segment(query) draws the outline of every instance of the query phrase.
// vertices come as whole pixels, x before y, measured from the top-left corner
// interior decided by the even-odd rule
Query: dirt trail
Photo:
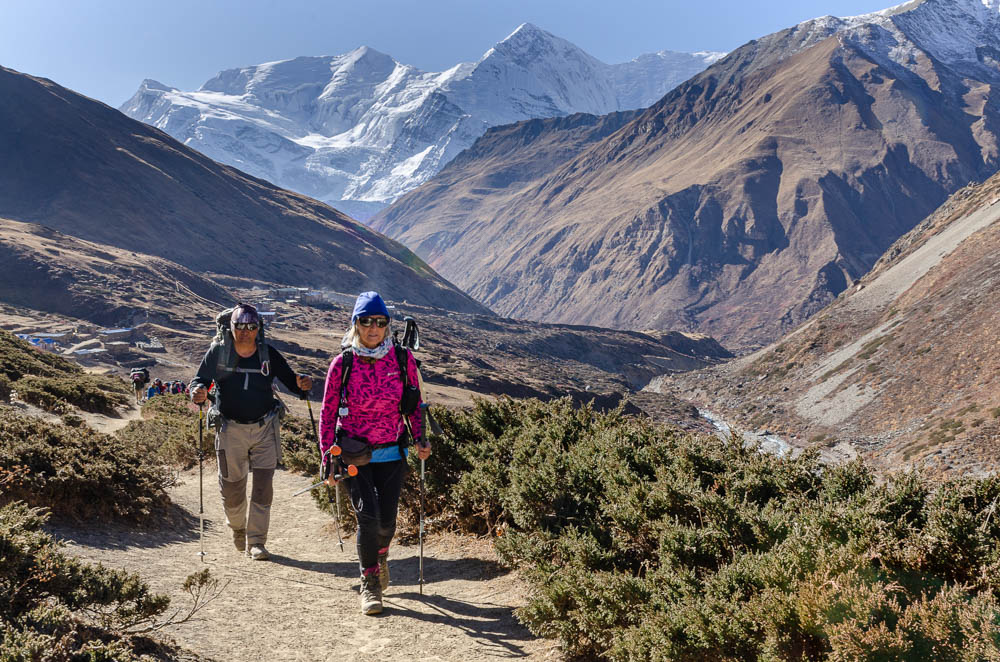
[[[308,494],[291,499],[291,494],[310,483],[305,477],[278,470],[268,545],[273,561],[251,562],[234,549],[218,496],[213,465],[206,465],[204,485],[205,519],[205,562],[199,561],[199,483],[197,469],[182,474],[170,494],[178,511],[154,532],[122,528],[91,530],[59,527],[54,533],[66,541],[69,552],[87,560],[140,573],[155,591],[168,594],[178,609],[191,603],[180,587],[186,576],[207,566],[216,578],[230,582],[221,595],[188,623],[165,630],[184,648],[218,661],[414,660],[461,662],[502,659],[559,660],[555,643],[535,638],[513,618],[513,608],[523,603],[526,585],[496,563],[488,542],[448,535],[433,536],[425,541],[424,594],[419,595],[417,547],[394,545],[390,558],[392,584],[386,594],[384,615],[373,617],[360,615],[358,596],[358,567],[352,541],[345,541],[344,552],[339,551],[330,517],[318,510]]]
[[[98,431],[108,434],[112,434],[118,430],[124,428],[131,421],[142,419],[142,409],[137,405],[130,403],[121,409],[117,418],[113,418],[97,414],[93,414],[81,411],[77,412],[89,426]]]

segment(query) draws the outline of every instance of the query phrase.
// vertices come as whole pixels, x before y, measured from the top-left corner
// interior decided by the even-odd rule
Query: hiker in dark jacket
[[[273,475],[281,456],[278,413],[281,405],[275,398],[272,383],[276,377],[295,395],[306,396],[312,387],[311,377],[295,375],[282,355],[267,344],[258,345],[257,338],[261,323],[257,310],[248,304],[240,304],[233,309],[230,321],[236,365],[220,367],[220,353],[226,349],[215,342],[206,353],[195,377],[190,384],[191,400],[198,405],[204,403],[209,394],[208,388],[214,381],[217,387],[216,404],[222,419],[216,425],[215,446],[218,458],[219,483],[228,526],[232,529],[234,544],[239,552],[248,549],[252,560],[266,560],[269,556],[265,547],[273,492]],[[246,487],[250,471],[253,478],[248,514]]]

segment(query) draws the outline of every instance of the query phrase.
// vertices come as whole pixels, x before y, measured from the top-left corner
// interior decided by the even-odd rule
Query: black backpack
[[[133,383],[143,386],[149,382],[150,376],[147,368],[143,367],[141,368],[133,368],[130,372],[130,378]]]

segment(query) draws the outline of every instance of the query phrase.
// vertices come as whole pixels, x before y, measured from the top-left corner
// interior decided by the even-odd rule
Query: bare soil
[[[979,477],[997,472],[1000,443],[1000,394],[995,383],[1000,373],[999,315],[995,300],[995,284],[1000,276],[1000,175],[984,182],[964,188],[890,248],[869,273],[842,294],[831,306],[779,342],[757,352],[711,369],[655,380],[649,388],[672,389],[677,399],[692,399],[742,427],[780,434],[798,446],[818,448],[822,453],[842,449],[855,452],[875,466],[890,471],[917,467],[933,478]],[[854,453],[839,453],[847,460]]]
[[[208,659],[233,661],[266,659],[270,662],[313,660],[419,660],[462,662],[503,659],[560,660],[556,643],[535,638],[514,618],[513,610],[525,602],[528,586],[514,573],[498,564],[489,541],[446,534],[434,535],[425,541],[423,594],[418,583],[418,547],[394,545],[389,558],[392,581],[384,599],[385,611],[380,617],[360,614],[358,593],[359,571],[353,541],[347,539],[341,552],[331,517],[318,510],[308,494],[294,498],[290,495],[309,484],[309,479],[283,470],[277,471],[269,541],[270,561],[252,561],[234,548],[217,491],[214,465],[204,465],[205,557],[199,558],[199,476],[197,468],[180,475],[170,495],[178,510],[152,529],[59,527],[53,532],[66,541],[69,552],[83,559],[139,573],[155,591],[170,595],[173,607],[185,610],[192,602],[181,586],[187,576],[206,567],[226,588],[188,623],[167,627],[164,632],[186,650]]]

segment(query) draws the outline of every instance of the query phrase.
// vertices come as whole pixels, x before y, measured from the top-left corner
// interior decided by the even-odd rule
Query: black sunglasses
[[[255,331],[259,329],[259,325],[255,323],[234,323],[233,325],[234,329],[239,330]]]
[[[379,328],[386,328],[389,324],[389,320],[386,318],[363,317],[358,319],[358,324],[363,327],[370,327],[373,323]]]

